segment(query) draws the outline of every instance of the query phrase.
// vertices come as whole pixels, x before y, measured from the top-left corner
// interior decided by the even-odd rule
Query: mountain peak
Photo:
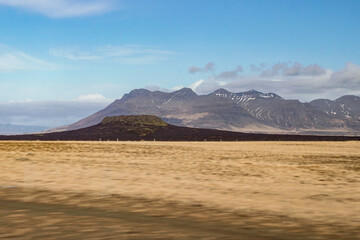
[[[197,96],[197,95],[191,88],[187,88],[185,87],[181,89],[174,92],[173,93],[178,96],[180,95],[184,97],[188,97]]]
[[[152,92],[146,89],[142,89],[142,88],[140,89],[135,89],[130,92],[129,95],[134,96],[142,95],[151,93]]]
[[[182,88],[174,92],[186,92],[195,93],[191,88],[185,87],[183,88]]]
[[[239,92],[238,95],[259,95],[263,94],[263,93],[253,89],[248,91],[243,92]]]
[[[345,101],[349,101],[347,100],[353,101],[360,102],[360,97],[353,95],[345,95],[341,97],[336,99],[335,101],[338,102]]]
[[[262,93],[254,89],[252,89],[249,91],[247,92],[256,93]]]
[[[220,88],[211,93],[209,94],[211,95],[226,94],[230,94],[232,93],[227,90],[223,88]]]
[[[271,93],[265,93],[260,95],[260,97],[265,98],[271,98],[280,99],[284,99],[278,95],[274,93],[270,92]]]
[[[263,93],[253,89],[248,91],[238,93],[237,95],[249,95],[253,97],[263,98],[282,99],[282,97],[280,97],[280,96],[276,94],[271,92],[269,93]]]
[[[253,89],[252,90],[236,93],[229,92],[229,91],[223,88],[220,88],[208,95],[213,95],[225,97],[229,97],[233,98],[234,96],[234,95],[239,97],[243,96],[259,98],[266,98],[281,99],[283,98],[276,94],[271,92],[269,93],[263,93]]]
[[[134,99],[139,98],[143,98],[141,99],[147,98],[150,94],[152,92],[146,89],[135,89],[130,92],[126,94],[125,93],[121,99],[122,100]]]

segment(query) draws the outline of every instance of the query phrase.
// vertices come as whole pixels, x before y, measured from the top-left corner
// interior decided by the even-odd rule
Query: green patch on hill
[[[101,123],[102,125],[109,124],[114,124],[118,123],[126,125],[130,125],[151,126],[159,126],[163,127],[169,125],[161,119],[155,116],[149,115],[130,115],[128,116],[121,116],[105,117]]]

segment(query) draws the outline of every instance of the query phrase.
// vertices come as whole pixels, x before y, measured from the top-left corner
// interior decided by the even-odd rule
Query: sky
[[[172,91],[184,87],[190,87],[199,94],[207,94],[219,88],[224,88],[234,93],[254,89],[264,92],[274,92],[288,99],[299,99],[304,102],[319,98],[335,99],[343,95],[360,95],[360,1],[354,0],[186,0],[179,1],[153,0],[0,0],[0,123],[47,126],[52,127],[69,124],[95,112],[134,88],[146,88],[152,90]]]

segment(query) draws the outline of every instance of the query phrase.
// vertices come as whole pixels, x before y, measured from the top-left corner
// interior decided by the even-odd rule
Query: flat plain
[[[73,142],[5,141],[0,143],[0,239],[228,239],[360,239],[360,142]]]

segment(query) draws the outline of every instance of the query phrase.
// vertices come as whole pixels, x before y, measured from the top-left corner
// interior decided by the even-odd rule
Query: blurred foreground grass
[[[198,142],[0,142],[0,238],[25,239],[359,239],[360,213],[360,142],[350,142]]]

